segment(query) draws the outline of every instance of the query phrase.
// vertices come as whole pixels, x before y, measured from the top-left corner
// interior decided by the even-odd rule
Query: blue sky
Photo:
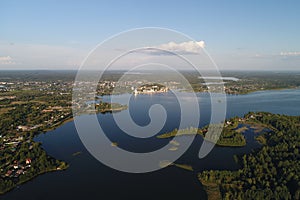
[[[221,69],[261,69],[266,70],[279,69],[300,70],[300,1],[278,1],[274,0],[256,1],[187,1],[87,1],[24,1],[2,0],[0,4],[0,69],[76,69],[88,52],[100,42],[113,35],[125,30],[142,27],[161,27],[173,29],[188,35],[198,41],[205,41],[205,47]]]

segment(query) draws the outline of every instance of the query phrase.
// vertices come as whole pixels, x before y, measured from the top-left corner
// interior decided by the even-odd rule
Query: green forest
[[[262,112],[255,114],[255,118],[251,120],[256,123],[260,123],[270,127],[273,131],[263,133],[260,137],[264,138],[265,143],[260,149],[256,150],[249,154],[239,156],[238,162],[242,167],[237,171],[215,171],[211,170],[202,172],[197,175],[206,190],[208,195],[208,199],[294,199],[299,199],[300,195],[300,155],[299,151],[300,145],[300,117],[292,116],[287,116]],[[247,114],[251,115],[252,113]]]

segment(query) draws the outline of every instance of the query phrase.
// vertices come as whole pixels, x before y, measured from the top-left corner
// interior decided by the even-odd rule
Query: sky
[[[279,1],[275,0],[263,0],[243,1],[237,0],[219,1],[215,0],[205,1],[198,0],[192,1],[158,1],[154,0],[148,1],[91,1],[58,1],[52,0],[36,1],[0,0],[0,69],[78,69],[85,57],[100,43],[114,35],[127,30],[146,27],[158,27],[170,29],[183,33],[196,41],[176,41],[172,38],[152,45],[171,49],[175,49],[181,52],[194,50],[194,44],[205,44],[205,48],[209,54],[221,70],[300,70],[300,1],[296,0]],[[136,41],[125,41],[113,46],[116,48],[127,45]],[[128,67],[131,63],[126,58],[120,66]]]

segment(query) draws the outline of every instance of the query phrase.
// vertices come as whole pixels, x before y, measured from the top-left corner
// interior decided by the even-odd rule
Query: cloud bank
[[[300,56],[300,52],[281,52],[280,55],[283,56]]]
[[[0,56],[0,64],[7,65],[11,64],[15,64],[15,63],[11,57],[9,56]]]

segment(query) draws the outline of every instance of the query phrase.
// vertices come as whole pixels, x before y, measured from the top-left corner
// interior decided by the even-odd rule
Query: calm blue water
[[[109,168],[95,160],[84,148],[76,132],[73,122],[69,122],[58,128],[45,134],[40,135],[35,139],[42,142],[43,146],[48,153],[58,159],[62,159],[70,163],[70,167],[66,171],[50,173],[42,175],[1,197],[1,199],[28,199],[32,200],[37,199],[75,199],[162,199],[163,197],[169,199],[205,199],[206,197],[201,185],[197,179],[196,172],[206,169],[229,169],[233,170],[239,167],[233,160],[233,155],[250,152],[254,148],[259,147],[259,144],[254,141],[251,130],[246,132],[245,135],[248,141],[248,145],[241,148],[235,148],[215,147],[209,155],[201,160],[197,157],[202,141],[202,137],[196,137],[193,143],[189,149],[176,163],[191,164],[195,169],[194,173],[174,167],[169,167],[159,171],[143,174],[132,174],[120,172]],[[229,95],[227,98],[227,117],[242,116],[250,111],[265,111],[276,113],[291,115],[300,115],[300,89],[294,89],[292,90],[282,90],[257,92],[246,95]],[[180,115],[180,111],[177,100],[171,93],[166,94],[144,95],[133,96],[129,108],[132,117],[135,122],[140,125],[147,125],[150,121],[148,114],[148,108],[154,104],[161,104],[166,108],[168,116],[167,121],[161,132],[166,132],[178,127]],[[146,152],[150,150],[158,149],[168,143],[168,140],[158,139],[154,137],[143,139],[134,139],[126,135],[115,125],[111,114],[99,114],[98,119],[107,135],[113,142],[117,142],[119,146],[125,149],[138,152]],[[209,121],[210,115],[210,104],[209,95],[204,93],[199,93],[201,118],[200,126],[206,125]],[[117,102],[124,103],[125,95],[118,95]],[[71,155],[79,150],[82,154],[75,156]],[[109,100],[110,97],[104,97],[104,100]],[[82,117],[88,118],[92,116],[86,115]],[[122,111],[117,115],[123,115]]]

